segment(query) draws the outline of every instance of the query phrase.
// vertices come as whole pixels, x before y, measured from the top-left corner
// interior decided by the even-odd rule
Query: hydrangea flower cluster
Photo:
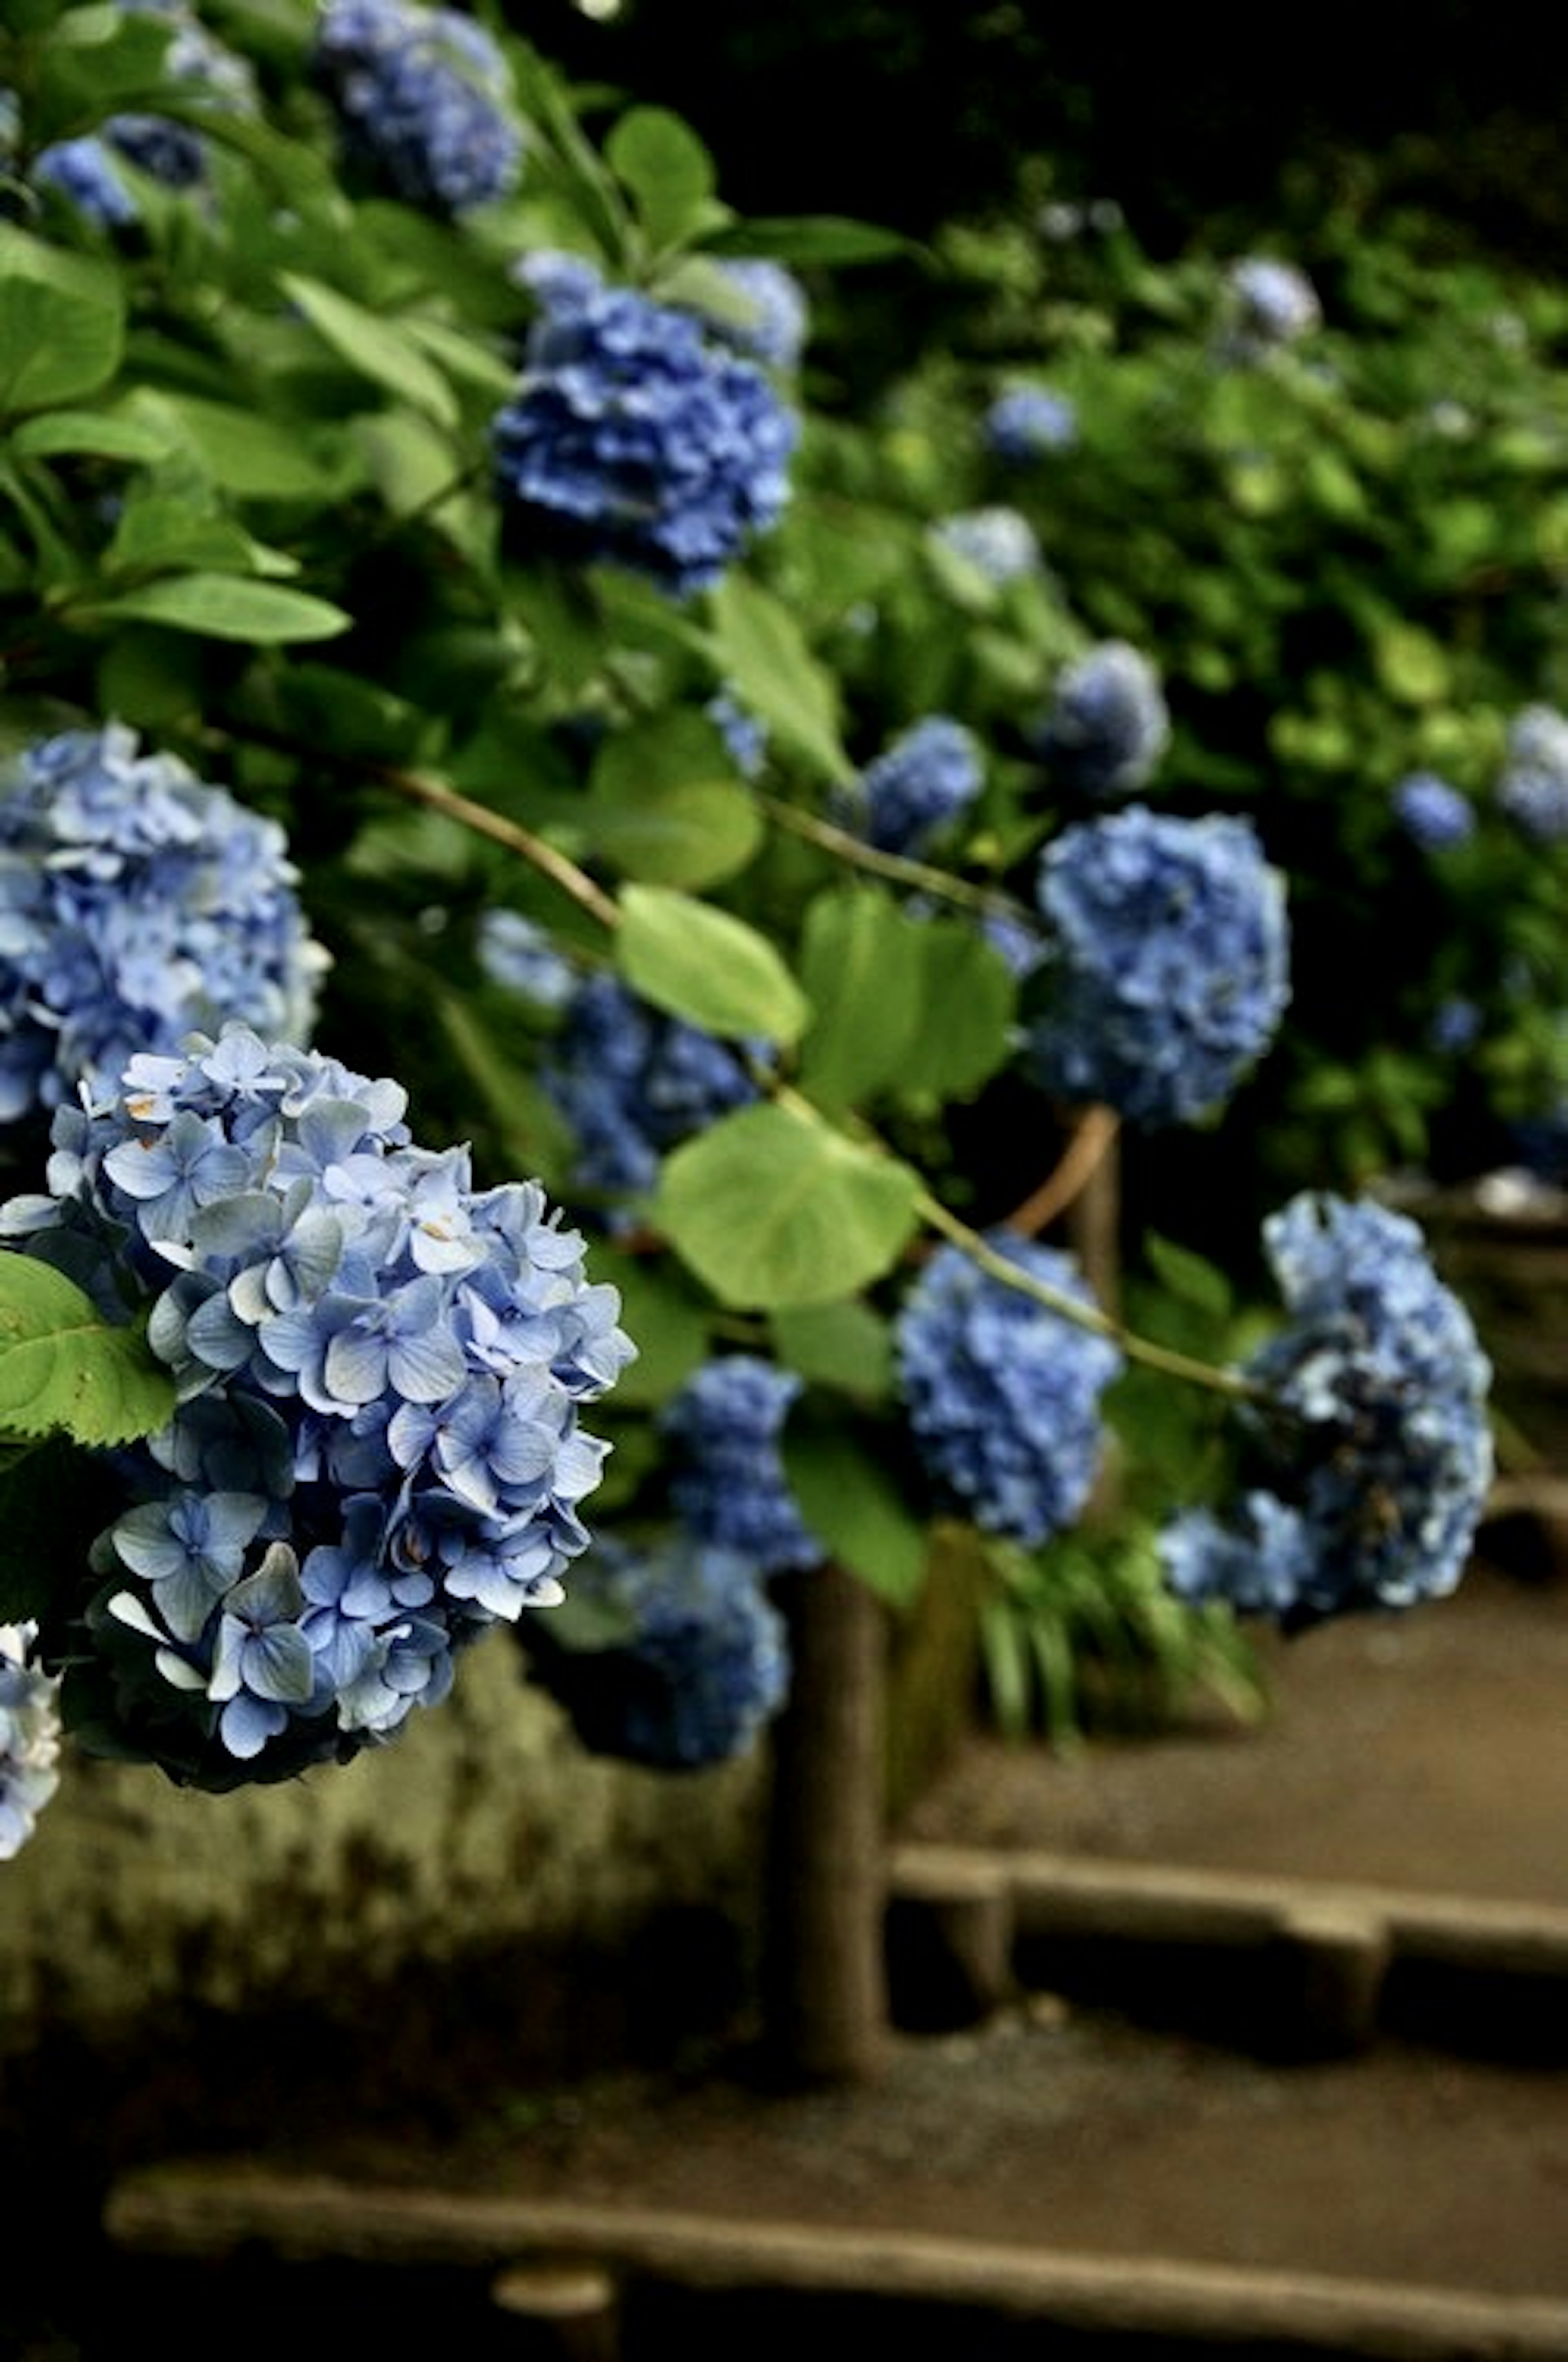
[[[752,538],[775,524],[789,495],[788,469],[799,424],[760,367],[728,348],[689,314],[630,290],[598,287],[546,309],[532,328],[518,388],[491,423],[498,488],[516,517],[558,555],[583,562],[604,562],[643,576],[677,600],[714,583]]]
[[[1070,449],[1078,440],[1079,425],[1076,408],[1069,399],[1043,387],[1022,385],[1006,390],[996,397],[984,414],[982,432],[989,452],[1008,465],[1025,466],[1044,455]]]
[[[1110,1339],[988,1272],[956,1245],[944,1244],[933,1254],[905,1297],[894,1327],[897,1381],[912,1432],[935,1479],[982,1530],[1035,1546],[1072,1522],[1083,1506],[1097,1473],[1103,1446],[1099,1397],[1124,1367],[1121,1351]],[[1093,1309],[1093,1296],[1070,1255],[1033,1241],[997,1231],[987,1243],[1040,1286]]]
[[[1099,644],[1064,668],[1055,683],[1052,708],[1036,732],[1035,744],[1058,789],[1097,799],[1133,793],[1148,780],[1168,747],[1171,732],[1168,710],[1156,668],[1147,657],[1127,642],[1113,640]]]
[[[402,1087],[232,1024],[218,1036],[192,1035],[182,1054],[134,1057],[117,1095],[57,1113],[46,1195],[12,1199],[0,1212],[0,1234],[71,1272],[110,1318],[145,1310],[150,1346],[175,1374],[179,1407],[163,1430],[115,1457],[126,1506],[96,1540],[82,1629],[46,1633],[92,1723],[181,1781],[214,1788],[284,1776],[393,1736],[411,1709],[445,1695],[456,1650],[487,1628],[562,1598],[561,1575],[588,1544],[579,1505],[598,1482],[607,1446],[579,1428],[578,1407],[605,1394],[632,1355],[614,1288],[587,1283],[581,1238],[560,1226],[535,1182],[475,1190],[466,1149],[425,1150],[410,1140]]]
[[[729,689],[723,688],[710,699],[705,708],[706,714],[718,731],[730,757],[742,778],[751,782],[761,776],[767,757],[770,735],[768,726]]]
[[[1018,510],[996,503],[954,513],[936,523],[931,531],[938,546],[958,555],[998,588],[1039,574],[1043,566],[1042,552],[1033,526]]]
[[[1248,255],[1236,260],[1228,270],[1226,285],[1233,314],[1234,348],[1239,353],[1255,357],[1298,340],[1321,325],[1321,304],[1310,280],[1297,265],[1274,258]]]
[[[652,1189],[663,1154],[722,1114],[759,1096],[742,1054],[716,1036],[652,1008],[615,977],[604,973],[582,980],[566,1006],[563,1023],[545,1047],[538,1070],[542,1089],[572,1128],[576,1145],[575,1179],[580,1191],[608,1200],[611,1228],[630,1216],[614,1202],[634,1200]],[[768,1054],[760,1043],[754,1054]]]
[[[543,1010],[564,1010],[579,988],[580,976],[558,948],[548,930],[524,914],[506,906],[489,906],[478,915],[475,953],[484,973],[495,983],[519,993]]]
[[[420,0],[324,0],[316,28],[313,71],[338,116],[348,160],[411,204],[452,217],[508,195],[518,182],[523,160],[524,136],[513,112],[510,72],[498,45],[481,24],[455,9],[420,5]]]
[[[1538,703],[1525,707],[1514,719],[1509,728],[1505,765],[1495,789],[1497,804],[1526,837],[1540,844],[1554,844],[1568,839],[1568,717],[1551,706]]]
[[[198,187],[207,174],[207,148],[201,135],[186,124],[147,113],[125,112],[109,117],[99,131],[50,144],[40,151],[32,168],[35,181],[58,189],[87,215],[110,228],[125,227],[139,216],[136,198],[116,166],[120,159],[172,190]],[[208,94],[243,112],[255,110],[256,86],[248,62],[214,39],[182,0],[121,0],[127,13],[155,17],[168,24],[171,34],[162,62],[169,76],[200,84]]]
[[[809,330],[809,310],[801,282],[784,265],[766,258],[721,258],[713,265],[725,286],[740,299],[744,314],[708,315],[713,331],[740,352],[770,369],[788,374],[798,368]]]
[[[568,1645],[545,1619],[533,1618],[517,1633],[542,1684],[567,1712],[578,1740],[591,1752],[669,1773],[710,1768],[743,1754],[787,1696],[791,1671],[786,1628],[751,1562],[735,1552],[674,1537],[643,1551],[606,1536],[575,1583],[573,1599],[598,1629],[585,1645]]]
[[[1265,1223],[1266,1248],[1290,1319],[1245,1365],[1263,1399],[1250,1419],[1257,1476],[1229,1519],[1201,1508],[1174,1519],[1161,1540],[1168,1581],[1187,1600],[1227,1599],[1241,1612],[1269,1614],[1292,1631],[1354,1610],[1403,1607],[1450,1595],[1463,1575],[1490,1482],[1494,1460],[1486,1410],[1492,1372],[1466,1308],[1436,1275],[1418,1224],[1382,1206],[1303,1192]]]
[[[0,1861],[14,1860],[34,1833],[37,1816],[58,1789],[60,1744],[59,1681],[35,1662],[36,1625],[0,1625]]]
[[[1134,807],[1066,829],[1046,847],[1037,875],[1037,899],[1052,941],[1049,955],[1036,974],[1043,1004],[1028,1027],[1025,1063],[1040,1087],[1069,1103],[1105,1103],[1132,1123],[1151,1127],[1195,1121],[1223,1103],[1271,1042],[1289,999],[1288,933],[1282,879],[1266,861],[1249,821],[1221,814],[1186,820]]]
[[[14,1122],[74,1097],[82,1080],[93,1091],[115,1079],[134,1052],[174,1050],[187,1032],[234,1018],[293,1039],[309,1034],[327,955],[308,933],[282,830],[164,752],[142,752],[137,733],[114,722],[100,729],[65,732],[25,749],[0,785],[0,1121]]]
[[[948,715],[930,715],[907,729],[864,768],[853,788],[839,800],[840,817],[872,847],[890,854],[913,855],[925,850],[942,831],[973,803],[984,784],[979,751],[973,734]]]
[[[691,1374],[662,1410],[657,1425],[670,1452],[670,1498],[686,1529],[703,1543],[735,1551],[766,1576],[817,1565],[825,1555],[822,1546],[809,1531],[787,1485],[782,1455],[783,1430],[789,1409],[802,1390],[798,1375],[759,1355],[734,1352],[710,1359]]]
[[[1391,798],[1395,820],[1413,842],[1429,854],[1449,850],[1467,841],[1475,831],[1475,814],[1468,799],[1436,773],[1423,771],[1409,774],[1396,784]]]

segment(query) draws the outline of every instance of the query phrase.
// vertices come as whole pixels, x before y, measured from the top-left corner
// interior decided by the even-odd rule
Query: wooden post
[[[764,2046],[770,2072],[791,2084],[847,2081],[872,2077],[883,2063],[889,2026],[884,1926],[888,1891],[885,1810],[886,1628],[884,1609],[869,1586],[839,1566],[828,1563],[777,1581],[773,1592],[789,1630],[794,1667],[789,1697],[773,1727],[762,1978]]]

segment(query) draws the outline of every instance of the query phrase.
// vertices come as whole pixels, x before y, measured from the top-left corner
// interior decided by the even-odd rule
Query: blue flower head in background
[[[1226,275],[1225,291],[1229,304],[1229,346],[1238,358],[1256,358],[1301,339],[1321,324],[1321,304],[1310,280],[1297,265],[1276,258],[1250,254],[1233,262]]]
[[[873,848],[905,856],[920,854],[973,803],[984,785],[979,748],[972,733],[948,715],[930,715],[908,728],[865,767],[852,788],[838,798],[836,815]]]
[[[35,1661],[36,1625],[0,1625],[0,1863],[14,1859],[35,1832],[37,1817],[58,1788],[60,1736],[58,1678],[44,1672]]]
[[[1120,1349],[1108,1339],[986,1271],[956,1245],[943,1244],[925,1265],[899,1308],[894,1337],[898,1389],[922,1460],[941,1489],[982,1530],[1034,1546],[1071,1523],[1083,1507],[1099,1469],[1104,1445],[1099,1397],[1124,1367]],[[1093,1297],[1070,1255],[1036,1242],[998,1232],[987,1243],[1045,1288],[1093,1309]]]
[[[1494,1458],[1486,1407],[1492,1374],[1466,1308],[1436,1275],[1418,1224],[1386,1207],[1304,1192],[1267,1220],[1264,1237],[1288,1321],[1244,1367],[1259,1397],[1247,1413],[1252,1479],[1232,1516],[1200,1507],[1173,1518],[1161,1540],[1168,1583],[1187,1601],[1227,1600],[1241,1612],[1269,1615],[1292,1631],[1354,1610],[1403,1607],[1450,1595],[1463,1575],[1490,1483]]]
[[[999,393],[984,414],[982,437],[990,453],[1010,466],[1025,466],[1045,455],[1070,450],[1078,440],[1079,425],[1075,406],[1067,397],[1040,386],[1020,385]]]
[[[125,1504],[93,1545],[88,1595],[71,1602],[68,1631],[44,1635],[90,1725],[181,1782],[214,1789],[282,1777],[393,1736],[412,1708],[445,1696],[458,1650],[489,1628],[563,1597],[562,1577],[588,1544],[580,1503],[598,1485],[607,1447],[579,1426],[579,1407],[604,1396],[632,1355],[614,1289],[587,1281],[581,1238],[561,1226],[535,1182],[475,1189],[466,1149],[424,1150],[410,1139],[402,1088],[234,1024],[216,1036],[191,1035],[182,1054],[134,1057],[120,1092],[56,1114],[47,1192],[0,1208],[0,1237],[71,1272],[111,1319],[144,1313],[151,1349],[174,1373],[179,1406],[163,1430],[114,1454],[110,1473]]]
[[[826,1553],[809,1530],[788,1487],[782,1454],[783,1429],[790,1408],[803,1389],[797,1374],[760,1355],[734,1352],[708,1360],[690,1375],[661,1411],[657,1424],[670,1454],[670,1498],[685,1528],[702,1542],[735,1551],[768,1576],[819,1564]]]
[[[1558,844],[1568,838],[1568,717],[1548,704],[1535,703],[1521,709],[1509,726],[1504,767],[1495,789],[1497,804],[1527,839],[1539,844]]]
[[[113,723],[100,729],[66,732],[27,747],[0,779],[0,1123],[13,1123],[75,1098],[80,1082],[94,1091],[115,1081],[135,1052],[174,1050],[188,1032],[237,1018],[266,1032],[307,1037],[327,955],[309,934],[282,830],[164,752],[142,751],[137,733]]]
[[[570,1609],[561,1619],[532,1618],[516,1633],[538,1681],[567,1713],[577,1738],[590,1752],[665,1772],[704,1771],[743,1755],[787,1696],[790,1674],[787,1631],[757,1569],[743,1555],[682,1537],[663,1537],[649,1548],[636,1548],[610,1535],[599,1540],[575,1584]]]
[[[201,133],[188,124],[151,113],[127,111],[112,115],[99,129],[45,146],[34,161],[33,176],[37,182],[56,189],[90,217],[109,227],[124,227],[139,218],[135,191],[119,168],[124,162],[173,191],[196,189],[206,180],[208,165],[207,145]],[[163,71],[172,79],[189,82],[216,102],[242,113],[254,113],[258,96],[249,63],[214,39],[183,0],[120,0],[125,13],[152,17],[168,26],[170,37],[163,56]]]
[[[1040,862],[1036,895],[1052,948],[1036,976],[1041,1007],[1029,1024],[1025,1065],[1039,1087],[1070,1104],[1104,1103],[1133,1123],[1152,1127],[1195,1121],[1221,1106],[1270,1043],[1289,999],[1288,935],[1283,881],[1266,861],[1250,822],[1221,814],[1186,820],[1134,806],[1066,830],[1047,845]]]
[[[408,204],[452,217],[509,195],[519,181],[524,155],[523,131],[514,111],[511,75],[503,53],[485,28],[456,9],[420,5],[420,0],[324,0],[316,29],[313,71],[339,118],[347,160]]]
[[[602,562],[643,576],[675,600],[715,583],[754,538],[775,524],[785,504],[799,423],[759,367],[728,348],[688,313],[627,289],[598,288],[546,309],[532,328],[518,389],[491,422],[497,486],[516,530],[549,552],[582,563]]]
[[[953,513],[937,522],[930,530],[938,547],[955,554],[996,587],[1038,576],[1043,570],[1042,553],[1034,527],[1019,510],[1005,505],[994,504]]]
[[[577,971],[562,953],[547,929],[522,913],[505,906],[491,906],[481,911],[477,924],[476,953],[480,968],[494,982],[528,999],[542,1010],[564,1010],[582,982]]]
[[[1169,712],[1156,668],[1147,657],[1128,643],[1113,640],[1101,643],[1063,668],[1055,684],[1052,706],[1034,738],[1055,788],[1093,799],[1129,795],[1146,783],[1168,748],[1170,734]]]
[[[801,282],[783,264],[767,258],[720,258],[712,265],[725,292],[737,300],[720,314],[717,309],[706,315],[714,333],[743,354],[770,369],[787,374],[798,369],[809,330],[809,310]]]
[[[1467,798],[1435,772],[1420,771],[1408,775],[1396,784],[1391,798],[1395,819],[1413,843],[1428,853],[1446,852],[1467,841],[1475,833],[1475,812]]]
[[[565,1005],[564,1022],[544,1047],[538,1070],[542,1090],[572,1128],[576,1146],[573,1176],[576,1190],[605,1202],[610,1228],[632,1221],[634,1202],[652,1188],[662,1155],[727,1111],[752,1101],[759,1094],[742,1054],[718,1037],[651,1007],[611,974],[585,978]]]

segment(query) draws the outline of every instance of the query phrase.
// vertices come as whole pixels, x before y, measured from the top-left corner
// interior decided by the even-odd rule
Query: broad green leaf
[[[714,211],[715,172],[707,151],[687,125],[675,114],[655,105],[637,105],[619,119],[605,143],[605,159],[629,193],[652,243],[656,248],[673,246],[729,216]]]
[[[970,1096],[1003,1065],[1009,1054],[1017,986],[1002,955],[973,926],[953,919],[906,922],[916,937],[916,994],[913,1052],[901,1078],[905,1092],[941,1101]]]
[[[877,1151],[857,1144],[804,1111],[767,1102],[741,1109],[675,1149],[662,1169],[652,1217],[687,1264],[721,1301],[733,1307],[768,1309],[829,1302],[854,1293],[889,1272],[916,1227],[921,1179],[911,1168]]]
[[[460,408],[447,378],[430,362],[417,340],[398,323],[380,318],[335,290],[302,274],[281,272],[278,278],[280,288],[328,345],[352,369],[444,427],[457,425]]]
[[[615,938],[616,964],[628,984],[653,1007],[717,1035],[736,1039],[757,1037],[784,1045],[797,1040],[810,1014],[806,998],[776,950],[765,936],[734,915],[670,888],[629,883],[619,897],[621,922]]]
[[[172,441],[170,432],[128,414],[59,408],[36,414],[21,423],[13,436],[13,448],[25,456],[85,455],[138,462],[156,462],[168,455]]]
[[[1388,693],[1405,704],[1420,705],[1433,702],[1447,694],[1450,685],[1450,661],[1446,651],[1434,637],[1416,625],[1399,623],[1388,626],[1373,643],[1373,659],[1380,681]]]
[[[912,1049],[918,997],[916,933],[882,889],[850,886],[817,897],[806,912],[800,974],[814,1013],[801,1045],[803,1089],[828,1107],[843,1109],[871,1098],[900,1076]]]
[[[244,498],[289,500],[320,496],[333,484],[334,475],[316,458],[311,435],[295,423],[285,425],[258,413],[182,392],[138,393],[138,408],[150,419],[167,418],[192,447],[203,469],[214,483]]]
[[[0,225],[0,416],[80,402],[105,385],[120,364],[124,335],[123,294],[115,274],[94,259],[46,244],[8,225]]]
[[[1172,1296],[1220,1321],[1228,1320],[1234,1309],[1234,1291],[1227,1276],[1208,1259],[1155,1232],[1146,1232],[1142,1242],[1142,1250],[1155,1276]]]
[[[725,776],[722,746],[711,723],[695,712],[674,711],[607,738],[594,767],[582,819],[588,836],[624,876],[696,890],[744,867],[758,847],[762,823],[750,797],[733,778]]]
[[[771,1316],[770,1326],[778,1359],[808,1381],[872,1403],[889,1395],[892,1382],[892,1342],[887,1322],[864,1301],[851,1297],[826,1304],[781,1308]]]
[[[919,1593],[927,1566],[928,1539],[924,1523],[913,1514],[883,1458],[861,1441],[840,1418],[790,1418],[782,1443],[786,1479],[808,1530],[824,1545],[824,1555],[848,1567],[884,1600],[896,1606],[907,1606]]]
[[[837,692],[833,679],[812,655],[798,624],[783,601],[733,568],[710,592],[714,662],[740,702],[829,779],[845,783],[856,775],[840,738]]]
[[[135,619],[214,638],[253,644],[286,643],[325,639],[346,630],[353,620],[344,610],[310,594],[249,578],[199,572],[170,577],[92,604],[91,619]]]
[[[153,1358],[139,1330],[109,1325],[75,1285],[48,1264],[14,1251],[0,1253],[0,1431],[37,1437],[61,1430],[83,1444],[117,1444],[151,1433],[165,1423],[174,1408],[174,1385],[169,1371]]]

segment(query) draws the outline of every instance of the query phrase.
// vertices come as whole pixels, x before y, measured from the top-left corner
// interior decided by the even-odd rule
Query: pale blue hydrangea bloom
[[[794,274],[778,261],[764,258],[723,258],[713,265],[727,288],[740,299],[744,314],[708,315],[713,331],[739,350],[770,369],[787,373],[798,368],[809,330],[809,311],[803,287]]]
[[[707,1361],[691,1374],[660,1412],[657,1427],[669,1451],[669,1496],[686,1529],[703,1542],[734,1551],[769,1575],[819,1564],[825,1553],[805,1521],[787,1483],[782,1454],[783,1432],[789,1410],[803,1390],[799,1375],[760,1355],[734,1352]]]
[[[97,131],[54,143],[40,150],[32,169],[36,182],[57,189],[86,214],[109,227],[124,227],[139,217],[136,197],[117,167],[121,159],[170,189],[190,190],[204,182],[208,167],[207,143],[191,125],[137,111],[113,114]],[[254,112],[258,98],[249,63],[214,39],[183,0],[120,0],[126,13],[156,17],[171,28],[162,65],[168,76],[199,84],[206,95],[244,113]]]
[[[1079,438],[1077,409],[1069,398],[1041,386],[1021,385],[1004,390],[991,403],[985,414],[981,430],[987,448],[1008,465],[1026,465],[1042,456],[1071,449]]]
[[[1525,836],[1540,844],[1555,844],[1568,837],[1568,717],[1549,704],[1534,703],[1520,710],[1509,727],[1504,767],[1496,787],[1496,802]]]
[[[1099,1397],[1124,1367],[1121,1350],[1110,1340],[983,1270],[958,1246],[945,1243],[935,1252],[905,1296],[894,1326],[898,1388],[921,1459],[938,1486],[981,1529],[1034,1546],[1071,1523],[1084,1506],[1100,1466],[1103,1442]],[[1029,1240],[997,1231],[987,1243],[1050,1291],[1093,1308],[1093,1296],[1069,1254]]]
[[[704,710],[718,730],[735,767],[744,780],[752,781],[760,777],[766,762],[770,735],[768,726],[727,687],[715,694]]]
[[[921,852],[975,801],[984,783],[978,743],[970,731],[949,716],[933,713],[907,728],[863,768],[854,785],[835,799],[835,815],[877,850],[912,856]]]
[[[1194,1121],[1222,1104],[1272,1041],[1288,999],[1288,935],[1283,882],[1266,859],[1249,821],[1216,814],[1191,821],[1134,806],[1069,829],[1047,846],[1040,864],[1036,896],[1052,944],[1037,977],[1043,1004],[1027,1029],[1026,1066],[1042,1087],[1069,1103],[1105,1103],[1135,1124],[1157,1126]]]
[[[949,514],[930,528],[938,546],[960,557],[997,587],[1040,574],[1043,566],[1042,552],[1033,526],[1020,512],[1007,505],[992,504]]]
[[[492,981],[520,993],[543,1010],[564,1010],[579,988],[581,977],[543,926],[523,914],[505,906],[492,906],[479,913],[475,951],[482,970]]]
[[[1056,786],[1074,794],[1107,799],[1132,793],[1147,782],[1167,749],[1170,735],[1169,712],[1156,667],[1139,649],[1122,640],[1099,643],[1063,668],[1055,684],[1052,708],[1036,733],[1035,742]]]
[[[584,979],[566,1005],[564,1021],[542,1053],[538,1072],[542,1088],[573,1130],[576,1145],[573,1179],[577,1191],[606,1201],[613,1228],[620,1212],[630,1220],[631,1203],[652,1189],[662,1155],[721,1115],[758,1098],[757,1087],[737,1048],[644,1002],[617,977],[604,973]]]
[[[1230,305],[1232,347],[1239,356],[1255,358],[1300,339],[1321,324],[1321,301],[1309,277],[1299,266],[1280,259],[1253,255],[1238,259],[1226,273],[1226,291]]]
[[[59,1681],[36,1662],[37,1626],[27,1623],[0,1626],[0,1862],[13,1860],[35,1833],[37,1817],[58,1788],[60,1744]]]
[[[687,313],[630,290],[600,288],[546,309],[532,328],[517,391],[492,421],[496,480],[515,532],[548,551],[581,562],[604,562],[641,575],[678,600],[714,583],[753,538],[776,524],[789,494],[788,469],[799,425],[762,370],[725,347]]]
[[[411,204],[453,216],[508,195],[518,183],[525,142],[514,108],[510,72],[501,50],[483,26],[456,9],[420,5],[420,0],[324,0],[315,31],[313,71],[338,115],[348,157]]]
[[[411,1140],[400,1087],[355,1074],[333,1060],[231,1025],[216,1037],[192,1034],[181,1054],[134,1057],[118,1095],[57,1113],[46,1193],[0,1208],[0,1237],[70,1270],[112,1318],[144,1310],[149,1344],[175,1375],[180,1404],[165,1429],[114,1457],[127,1505],[93,1546],[94,1590],[83,1611],[96,1656],[68,1665],[95,1723],[183,1780],[211,1788],[281,1776],[393,1734],[411,1708],[445,1695],[456,1650],[485,1629],[563,1597],[562,1577],[588,1544],[580,1506],[599,1481],[607,1446],[579,1426],[579,1407],[604,1396],[632,1355],[614,1288],[588,1282],[582,1246],[532,1182],[476,1190],[466,1149],[424,1150]]]
[[[1304,1192],[1265,1222],[1265,1243],[1289,1319],[1244,1368],[1263,1399],[1247,1415],[1254,1478],[1234,1518],[1198,1509],[1173,1519],[1161,1543],[1168,1580],[1187,1600],[1228,1599],[1242,1612],[1271,1614],[1288,1630],[1358,1609],[1402,1607],[1450,1595],[1463,1576],[1490,1485],[1494,1457],[1486,1408],[1492,1372],[1465,1307],[1437,1276],[1418,1224],[1388,1208]]]
[[[667,1772],[696,1772],[743,1755],[786,1698],[791,1672],[787,1630],[755,1566],[740,1554],[675,1535],[638,1549],[609,1536],[598,1543],[574,1586],[574,1629],[591,1637],[571,1645],[545,1619],[532,1619],[517,1635],[542,1684],[566,1711],[579,1741],[594,1753]]]
[[[199,778],[174,755],[142,750],[137,733],[114,722],[101,729],[66,732],[27,747],[0,781],[0,1121],[12,1122],[114,1081],[135,1052],[174,1049],[188,1032],[233,1019],[302,1039],[312,1025],[327,955],[309,934],[282,828]]]
[[[1467,841],[1475,832],[1475,814],[1468,799],[1435,772],[1413,772],[1396,783],[1391,799],[1395,818],[1407,835],[1425,852],[1447,851]]]

